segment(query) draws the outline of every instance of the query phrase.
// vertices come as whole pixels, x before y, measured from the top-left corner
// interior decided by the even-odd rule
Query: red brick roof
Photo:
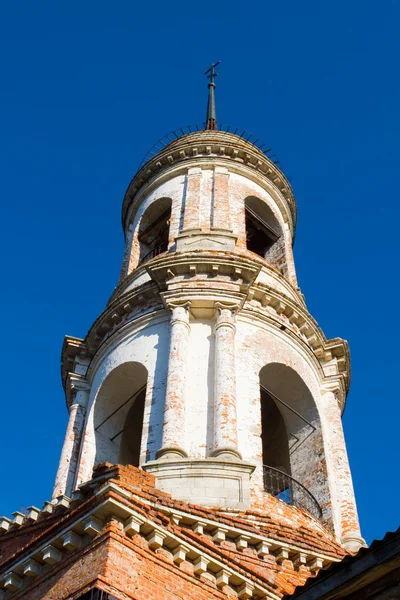
[[[207,508],[176,500],[156,488],[154,476],[134,467],[105,464],[95,468],[93,479],[81,488],[81,498],[73,501],[70,508],[56,507],[52,514],[42,512],[36,522],[28,519],[20,526],[14,525],[0,537],[0,572],[4,573],[12,570],[14,565],[54,538],[59,533],[89,514],[107,498],[111,498],[123,508],[131,509],[161,529],[180,543],[191,548],[190,552],[199,555],[205,554],[209,559],[225,566],[230,570],[232,582],[237,578],[260,587],[275,597],[291,594],[296,586],[303,585],[312,572],[304,565],[295,567],[292,560],[285,559],[285,555],[277,556],[281,548],[288,549],[290,558],[301,552],[310,557],[323,556],[324,564],[342,559],[346,554],[329,531],[309,514],[272,497],[268,498],[269,511],[229,511],[218,508]],[[97,538],[118,543],[118,551],[114,545],[114,552],[129,554],[128,562],[134,560],[131,552],[140,553],[141,561],[148,560],[162,570],[157,577],[162,577],[163,569],[168,568],[174,578],[184,577],[197,591],[200,584],[206,590],[204,598],[220,598],[222,589],[229,596],[230,588],[216,588],[214,573],[206,573],[200,576],[194,575],[192,563],[185,561],[176,565],[171,558],[171,553],[162,547],[155,551],[149,548],[144,535],[127,536],[121,523],[115,522],[113,526],[107,524]],[[255,544],[260,536],[268,539],[271,546],[271,553],[262,557],[258,555]],[[213,527],[228,532],[225,541],[213,541]],[[240,536],[251,541],[248,546],[238,549],[235,541]],[[113,587],[113,575],[108,578],[108,591],[118,597],[118,588]],[[204,533],[195,532],[192,525],[197,521],[205,523]],[[70,562],[74,555],[78,556],[84,551],[80,549],[68,554]],[[181,598],[172,592],[158,598]],[[22,592],[16,592],[16,598],[25,597]],[[129,598],[143,597],[127,594]],[[95,537],[91,544],[99,543]],[[107,559],[113,561],[110,553]],[[144,596],[150,599],[156,596]],[[89,551],[86,545],[86,556]]]

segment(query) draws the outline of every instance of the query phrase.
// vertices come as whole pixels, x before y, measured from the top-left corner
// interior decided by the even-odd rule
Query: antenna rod
[[[208,85],[209,92],[208,99],[206,121],[206,130],[216,130],[217,128],[216,110],[215,99],[215,78],[218,74],[215,72],[215,68],[219,65],[221,61],[216,61],[218,62],[212,64],[211,66],[205,73],[210,81]]]

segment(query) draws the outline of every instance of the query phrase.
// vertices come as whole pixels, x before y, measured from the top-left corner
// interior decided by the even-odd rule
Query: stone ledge
[[[238,459],[226,460],[215,458],[183,460],[176,459],[151,461],[143,465],[144,470],[156,476],[156,487],[172,495],[175,499],[187,501],[204,506],[217,506],[225,508],[247,509],[250,505],[250,477],[256,466]]]

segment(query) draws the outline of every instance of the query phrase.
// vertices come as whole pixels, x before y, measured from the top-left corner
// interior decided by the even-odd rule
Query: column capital
[[[331,381],[333,382],[324,382],[323,386],[321,390],[323,394],[328,393],[332,393],[336,396],[339,392],[340,394],[341,388],[339,382],[335,381]]]
[[[216,301],[214,305],[217,310],[219,311],[226,310],[224,309],[231,311],[232,314],[236,314],[239,310],[241,306],[237,303],[233,303],[223,302]]]
[[[189,319],[190,313],[190,308],[191,304],[189,300],[187,302],[179,304],[179,303],[170,302],[167,304],[172,313],[170,324],[170,329],[177,324],[182,324],[190,331]]]
[[[340,381],[334,380],[336,381],[329,381],[324,383],[321,389],[321,393],[324,397],[324,395],[332,394],[341,412],[343,412],[345,404],[346,397],[346,393],[344,387]]]
[[[66,392],[67,400],[69,408],[74,404],[79,404],[84,407],[86,407],[91,386],[84,376],[77,374],[73,373],[69,373],[67,377],[66,386]],[[79,399],[79,401],[77,397],[78,392],[84,392]]]
[[[169,301],[167,299],[166,304],[167,306],[173,313],[175,309],[183,308],[187,311],[189,311],[192,302],[188,301],[183,302]]]
[[[236,318],[236,314],[240,307],[236,304],[227,304],[216,302],[215,307],[217,311],[217,317],[216,321],[215,330],[216,331],[221,327],[227,327],[232,328],[235,332],[236,328],[235,324]]]

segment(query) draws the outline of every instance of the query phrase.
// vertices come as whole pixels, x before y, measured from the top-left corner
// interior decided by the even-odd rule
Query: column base
[[[351,534],[353,533],[349,533],[344,535],[341,539],[341,543],[346,550],[350,552],[355,553],[362,547],[367,547],[365,540],[357,533]]]
[[[233,460],[242,459],[242,457],[239,451],[235,449],[231,448],[220,448],[215,450],[211,453],[212,458],[213,457],[228,460]]]
[[[159,449],[156,453],[156,460],[167,460],[183,458],[187,458],[187,454],[184,450],[177,447],[172,446],[170,447],[166,447]]]
[[[176,459],[170,458],[148,462],[142,466],[144,470],[155,475],[157,488],[170,494],[173,498],[204,506],[240,509],[248,509],[250,505],[250,477],[256,467],[230,455],[229,459],[220,458],[196,459]]]

